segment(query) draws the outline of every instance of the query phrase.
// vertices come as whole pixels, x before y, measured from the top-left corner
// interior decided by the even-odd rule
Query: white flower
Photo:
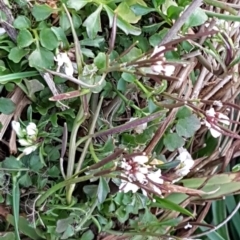
[[[29,123],[26,128],[21,128],[20,123],[15,121],[12,121],[12,127],[13,129],[16,133],[19,139],[18,140],[19,144],[24,147],[23,152],[25,155],[29,155],[30,153],[34,151],[38,148],[38,144],[36,144],[37,137],[38,131],[36,124],[32,122]]]
[[[57,71],[59,71],[60,67],[62,67],[63,66],[65,74],[69,76],[73,76],[74,70],[72,63],[66,52],[61,52],[57,54],[55,58],[54,56],[54,60],[58,63],[58,67]]]
[[[24,133],[21,128],[20,123],[16,121],[12,121],[12,127],[13,129],[16,133],[18,137],[24,137]]]
[[[165,47],[163,46],[155,46],[152,55],[151,53],[151,57],[159,53],[164,51],[165,49]],[[162,53],[158,56],[164,57],[164,54]]]
[[[132,158],[133,161],[139,163],[137,164],[142,164],[140,165],[147,163],[149,159],[148,158],[147,156],[143,155],[138,155],[140,156],[136,156]]]
[[[188,151],[184,148],[179,148],[179,153],[180,153],[177,159],[181,160],[180,161],[180,165],[177,168],[176,173],[179,177],[183,177],[187,175],[190,171],[190,170],[193,166],[194,165],[194,161]]]
[[[175,70],[175,66],[169,64],[165,64],[164,67],[164,72],[166,76],[172,76]]]
[[[143,132],[147,127],[147,123],[142,123],[144,124],[139,125],[134,128],[134,131],[138,134],[144,133]],[[130,118],[129,122],[136,120],[138,118],[133,117],[131,118]]]
[[[192,226],[188,221],[187,225],[184,226],[184,229],[188,229],[193,227]]]
[[[38,145],[34,145],[24,148],[23,153],[26,155],[28,155],[33,152],[38,148]]]
[[[121,185],[120,183],[119,189],[120,191],[126,193],[130,191],[133,191],[131,192],[136,193],[140,188],[135,184],[130,182],[124,181],[126,180],[121,180]]]
[[[148,179],[149,179],[155,183],[162,184],[163,184],[163,179],[161,177],[161,171],[159,168],[157,171],[153,172],[151,172],[147,175]]]
[[[205,124],[209,129],[211,134],[214,138],[221,136],[221,130],[219,126],[216,125],[219,123],[221,123],[225,125],[229,125],[230,123],[228,116],[225,115],[219,112],[215,112],[214,108],[210,108],[210,109],[206,111],[206,115]]]
[[[126,192],[131,191],[134,193],[140,189],[142,190],[143,194],[147,196],[147,193],[144,186],[146,186],[146,189],[152,190],[154,192],[160,195],[161,195],[161,190],[158,184],[163,184],[163,180],[161,177],[161,171],[159,168],[157,171],[153,171],[152,166],[148,165],[146,165],[149,160],[147,156],[143,155],[138,155],[140,156],[135,156],[129,159],[124,159],[120,164],[121,169],[122,167],[122,171],[121,176],[127,179],[127,181],[125,180],[121,180],[120,191]],[[139,182],[140,186],[137,184]]]
[[[36,124],[32,122],[31,122],[27,125],[26,129],[27,135],[30,136],[36,136],[38,134],[38,130]]]

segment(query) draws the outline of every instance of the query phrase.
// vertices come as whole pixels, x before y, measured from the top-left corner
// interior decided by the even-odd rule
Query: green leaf
[[[177,204],[166,199],[158,198],[160,197],[155,197],[156,202],[151,204],[153,207],[157,207],[166,209],[170,209],[171,211],[175,211],[179,212],[188,216],[192,216],[193,218],[193,214],[184,208],[183,208]]]
[[[24,217],[20,216],[19,219],[19,231],[21,231],[24,235],[29,237],[30,239],[35,240],[41,240],[42,238],[38,236],[37,232],[36,234],[36,229],[32,227],[29,226],[29,222]],[[7,217],[7,222],[8,222],[12,225],[14,226],[14,223],[13,216],[9,214]],[[11,239],[14,240],[14,239],[15,238]]]
[[[178,120],[176,126],[176,132],[177,132],[179,136],[187,137],[192,137],[199,128],[200,128],[201,124],[200,120],[198,119],[196,115],[191,115],[191,116],[181,119]]]
[[[84,233],[81,237],[80,240],[93,240],[95,236],[94,235],[91,230],[88,230],[85,232]]]
[[[87,33],[90,39],[94,39],[97,35],[97,33],[102,31],[101,24],[100,14],[102,10],[102,5],[98,5],[100,6],[91,14],[90,14],[84,22],[83,25],[84,26],[86,27]]]
[[[16,107],[16,106],[9,98],[5,98],[1,97],[0,100],[0,112],[2,112],[4,114],[8,115],[14,112]]]
[[[184,139],[181,137],[176,133],[171,133],[167,134],[164,138],[163,143],[164,141],[164,144],[169,151],[173,151],[178,148],[182,147],[184,144]]]
[[[201,8],[197,8],[186,21],[183,27],[184,31],[185,31],[189,28],[202,25],[203,24],[208,20],[208,17],[205,12]]]
[[[166,0],[152,0],[154,7],[157,8],[161,5],[164,4]]]
[[[192,112],[190,108],[186,106],[182,106],[184,107],[181,107],[178,111],[176,115],[177,118],[179,119],[183,118],[188,117],[192,114]]]
[[[51,27],[51,29],[56,36],[58,40],[58,41],[63,43],[63,48],[68,48],[69,46],[69,44],[66,36],[63,29],[60,27]]]
[[[25,84],[27,88],[28,92],[30,98],[34,97],[34,93],[38,92],[44,89],[45,88],[43,84],[38,80],[36,79],[32,79],[30,80],[24,79]]]
[[[123,19],[119,16],[117,19],[117,27],[119,27],[125,34],[140,35],[141,33],[141,29],[133,26],[129,23]],[[106,5],[103,6],[107,13],[109,19],[109,23],[110,27],[112,26],[114,15],[114,13],[112,9]]]
[[[9,54],[8,57],[11,60],[15,63],[19,63],[23,57],[27,55],[29,52],[29,50],[18,48],[20,47],[15,47],[11,49]]]
[[[52,8],[45,4],[44,5],[40,5],[34,4],[33,8],[32,9],[32,13],[34,17],[36,20],[37,21],[42,21],[49,17],[54,11]]]
[[[8,232],[4,234],[0,237],[0,240],[15,240],[15,233],[12,232]]]
[[[77,11],[78,11],[82,8],[88,3],[92,1],[93,0],[80,0],[82,1],[76,0],[68,0],[67,2],[67,6],[70,8],[72,8],[76,10]]]
[[[11,156],[6,158],[5,159],[2,163],[2,168],[11,169],[21,169],[22,167],[22,163],[15,158],[16,157]]]
[[[156,10],[153,8],[149,8],[149,7],[138,4],[135,4],[130,7],[132,11],[133,11],[135,15],[140,16],[146,15],[147,14],[151,12],[155,12]]]
[[[53,66],[54,62],[54,56],[52,52],[48,50],[41,47],[38,47],[40,48],[36,49],[30,54],[29,59],[29,65],[32,67],[49,68],[51,68]]]
[[[45,28],[40,31],[40,41],[43,47],[44,47],[50,50],[53,50],[58,47],[58,42],[57,38],[53,32],[50,28]]]
[[[133,48],[125,55],[121,58],[122,62],[129,62],[137,58],[137,57],[141,56],[142,52],[141,50],[135,47]]]
[[[103,203],[106,198],[108,193],[110,192],[110,187],[109,189],[108,183],[105,178],[101,177],[100,178],[97,194],[98,200],[98,201],[100,204]]]
[[[17,43],[19,48],[23,48],[28,46],[32,44],[34,40],[31,33],[29,33],[31,32],[25,29],[21,29],[23,30],[20,30],[18,35],[17,38]]]
[[[146,3],[144,1],[138,0],[123,0],[114,11],[119,16],[123,19],[124,19],[129,23],[137,23],[141,18],[141,16],[134,13],[132,9],[132,5],[136,5],[136,4],[143,7],[146,7]]]
[[[183,10],[183,9],[182,7],[174,6],[170,6],[167,10],[167,16],[171,19],[178,19],[178,18],[180,14]]]
[[[15,20],[14,19],[13,26],[17,29],[24,29],[29,28],[31,27],[31,23],[29,19],[27,17],[19,15]]]
[[[37,76],[39,76],[39,72],[35,71],[25,71],[27,72],[23,72],[8,74],[1,76],[0,77],[0,84],[6,84],[8,82],[24,78],[32,77]]]
[[[124,74],[123,72],[121,76],[122,78],[123,79],[127,82],[133,83],[135,80],[135,76],[133,74],[127,73],[124,72]]]
[[[61,28],[65,31],[68,31],[66,30],[70,29],[71,26],[68,18],[66,13],[64,12],[62,12],[60,16],[59,24]]]
[[[28,173],[26,171],[26,173],[22,175],[19,179],[19,184],[22,185],[22,186],[27,188],[31,186],[32,184],[31,178],[30,177]]]
[[[100,51],[94,60],[94,63],[97,67],[99,69],[105,69],[106,67],[106,54],[101,52]]]

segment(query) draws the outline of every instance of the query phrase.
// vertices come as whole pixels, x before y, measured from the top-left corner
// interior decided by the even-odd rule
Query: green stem
[[[228,15],[224,14],[216,13],[206,10],[204,10],[206,14],[210,17],[215,17],[219,19],[222,19],[228,21],[235,21],[239,22],[240,20],[240,16],[236,16]]]
[[[47,198],[54,194],[55,192],[69,185],[74,184],[81,182],[87,181],[88,180],[94,177],[94,174],[90,174],[88,175],[87,175],[80,177],[77,178],[73,177],[57,184],[52,187],[45,192],[44,193],[44,194],[40,196],[36,203],[36,206],[39,207],[47,200]],[[114,174],[107,174],[103,176],[107,178],[113,178],[117,176]]]
[[[75,48],[76,60],[78,71],[79,74],[82,73],[83,58],[81,49],[80,45],[79,40],[76,33],[72,20],[72,19],[67,8],[65,4],[63,3],[62,5],[67,15],[68,19],[70,23],[72,33],[74,41]]]
[[[78,113],[73,124],[73,126],[70,138],[69,151],[68,164],[67,169],[67,173],[66,177],[68,178],[72,176],[74,167],[75,160],[76,148],[77,147],[76,142],[78,130],[81,124],[84,122],[85,118],[84,113],[82,105],[79,109]]]
[[[90,142],[91,144],[92,138],[88,138],[83,149],[81,156],[79,160],[76,168],[75,173],[78,173],[80,170],[83,162],[87,153]],[[93,134],[94,132],[94,131],[98,117],[100,112],[103,99],[103,97],[101,97],[99,104],[94,116],[89,132],[89,134]],[[67,200],[68,204],[70,204],[72,200],[72,194],[74,190],[75,186],[76,185],[72,185],[67,188]],[[75,149],[73,149],[74,153],[76,150],[76,143],[75,145]],[[73,167],[72,165],[72,169],[73,171]],[[74,156],[75,158],[75,155]]]
[[[98,201],[97,198],[93,204],[90,209],[81,221],[81,222],[77,227],[75,230],[77,232],[81,231],[83,226],[84,226],[84,225],[91,217],[93,212],[97,206],[98,205]]]
[[[204,0],[204,3],[220,8],[227,11],[232,14],[235,15],[237,15],[237,11],[231,7],[222,2],[221,2],[214,0]]]
[[[18,180],[18,174],[14,174],[12,178],[13,185],[12,190],[12,202],[13,206],[14,224],[15,225],[14,227],[16,240],[21,240],[19,232],[18,223],[19,225],[19,207],[20,201],[19,184],[17,178]]]

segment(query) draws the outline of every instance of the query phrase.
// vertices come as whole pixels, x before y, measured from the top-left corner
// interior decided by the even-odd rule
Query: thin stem
[[[63,3],[62,5],[67,15],[68,19],[70,23],[71,29],[73,35],[75,48],[76,57],[76,61],[79,75],[82,71],[83,59],[81,48],[80,45],[79,40],[76,33],[72,20],[72,19],[67,8],[65,4]]]
[[[215,17],[219,19],[222,19],[228,21],[235,21],[239,22],[240,20],[240,16],[227,15],[225,14],[216,13],[206,10],[204,10],[206,14],[210,17]]]
[[[73,126],[70,138],[69,151],[68,163],[67,170],[67,178],[71,177],[73,173],[73,170],[75,161],[76,147],[77,147],[76,142],[78,130],[80,126],[84,121],[85,119],[84,112],[82,106],[80,106],[78,113],[73,124]]]
[[[192,239],[201,237],[216,231],[226,224],[230,219],[231,221],[231,219],[240,208],[240,201],[235,208],[229,216],[218,225],[216,226],[212,229],[206,231],[202,233],[191,236]]]
[[[226,3],[221,2],[213,0],[204,0],[204,3],[220,8],[227,11],[233,15],[237,15],[237,11],[231,7],[227,5],[226,4]]]
[[[82,164],[85,158],[90,144],[92,140],[91,138],[88,138],[83,149],[81,156],[79,160],[76,168],[75,173],[78,173],[80,170],[82,166]],[[94,133],[94,131],[98,117],[100,112],[103,99],[103,97],[101,97],[99,104],[94,116],[89,132],[89,135]],[[67,190],[67,202],[70,204],[72,200],[72,194],[74,190],[75,186],[75,183],[74,185],[70,185],[68,189]],[[74,145],[75,149],[73,149],[74,153],[76,151],[76,147],[78,146]],[[71,166],[72,168],[73,171],[73,166]],[[75,158],[75,155],[74,156]]]
[[[168,32],[160,43],[159,45],[163,45],[163,44],[167,43],[176,37],[177,34],[186,21],[187,19],[195,10],[197,8],[202,5],[202,0],[194,0],[196,1],[192,1],[192,2],[189,6],[183,13]]]

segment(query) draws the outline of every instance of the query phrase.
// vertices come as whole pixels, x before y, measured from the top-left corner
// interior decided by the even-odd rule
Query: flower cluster
[[[63,67],[63,69],[66,75],[71,76],[73,76],[74,70],[73,65],[71,61],[66,52],[59,52],[54,59],[57,63],[58,65],[57,72],[59,72],[60,68]]]
[[[18,140],[19,144],[24,147],[23,152],[26,155],[28,155],[34,151],[38,148],[38,144],[36,143],[37,139],[38,131],[37,127],[35,123],[31,122],[25,127],[27,128],[21,128],[20,123],[16,121],[12,121],[12,127],[13,129],[16,133],[19,139]]]
[[[229,125],[230,123],[228,116],[225,115],[219,112],[215,112],[214,108],[210,108],[210,109],[206,111],[206,115],[205,124],[208,128],[209,129],[211,134],[214,138],[219,138],[217,137],[221,136],[221,130],[219,126],[217,124],[221,123],[225,125]]]
[[[190,154],[186,149],[181,147],[181,148],[178,149],[179,153],[179,155],[176,159],[180,161],[180,164],[176,167],[175,171],[176,175],[180,178],[174,180],[173,182],[177,182],[178,181],[189,173],[191,168],[192,168],[194,164],[194,160],[193,160],[191,155]]]
[[[175,70],[175,66],[173,65],[168,64],[165,62],[166,60],[164,56],[164,52],[165,48],[164,46],[159,46],[161,47],[156,46],[154,49],[153,54],[152,52],[151,57],[152,59],[156,58],[157,60],[155,63],[154,61],[151,67],[152,71],[159,74],[165,74],[167,76],[172,76]]]
[[[121,177],[124,177],[121,181],[120,188],[119,186],[120,191],[125,192],[125,193],[131,191],[134,193],[141,189],[144,195],[148,195],[146,191],[146,189],[153,192],[159,194],[157,195],[161,195],[161,192],[159,184],[163,184],[163,180],[161,177],[161,170],[159,169],[155,171],[154,170],[152,166],[146,164],[149,160],[147,156],[143,155],[138,155],[140,156],[135,156],[129,159],[125,159],[121,162],[120,166],[122,170]]]

